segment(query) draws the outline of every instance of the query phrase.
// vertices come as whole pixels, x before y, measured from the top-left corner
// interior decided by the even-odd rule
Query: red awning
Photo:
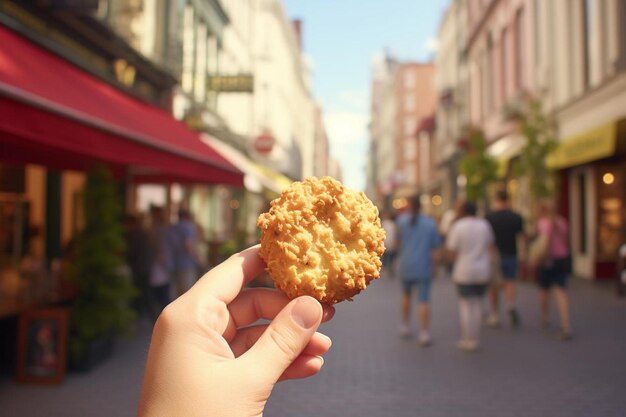
[[[166,181],[213,183],[243,186],[243,173],[209,146],[199,140],[199,135],[164,111],[134,98],[91,76],[56,56],[31,43],[4,27],[0,26],[0,161],[26,163],[39,163],[57,169],[86,169],[95,162],[102,161],[117,167],[131,166],[136,176]]]

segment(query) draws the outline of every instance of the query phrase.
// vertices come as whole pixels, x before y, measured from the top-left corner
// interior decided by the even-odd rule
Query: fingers
[[[250,281],[263,271],[265,267],[264,263],[258,255],[259,245],[256,245],[230,257],[225,261],[208,272],[195,284],[191,291],[198,292],[204,296],[211,295],[225,303],[228,304],[237,296],[245,284]]]
[[[302,379],[314,375],[319,372],[325,360],[320,356],[315,356],[302,354],[286,369],[279,379],[281,381],[291,379]]]
[[[253,346],[265,331],[269,325],[256,325],[244,329],[240,329],[237,334],[230,343],[231,349],[235,357],[239,357]],[[319,332],[315,332],[301,354],[303,354],[314,356],[319,356],[325,354],[330,349],[332,342],[329,337]]]
[[[322,320],[323,310],[319,302],[311,297],[303,296],[292,300],[274,319],[252,347],[238,359],[259,370],[258,377],[269,383],[275,383],[287,369],[300,355],[313,337]]]
[[[264,288],[256,288],[242,291],[228,306],[231,319],[223,335],[227,341],[231,341],[237,332],[237,328],[249,325],[260,319],[265,319],[272,320],[290,301],[287,296],[280,292],[272,289]],[[335,311],[334,307],[325,305],[324,304],[322,322],[329,320],[334,316]]]

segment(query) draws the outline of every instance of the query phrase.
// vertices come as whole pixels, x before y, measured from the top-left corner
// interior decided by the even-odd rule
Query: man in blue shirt
[[[174,227],[174,231],[176,236],[177,246],[175,261],[175,265],[176,271],[173,292],[173,299],[181,295],[191,288],[198,278],[199,269],[202,265],[197,249],[198,238],[198,231],[189,211],[185,209],[179,209],[179,221]]]
[[[430,315],[429,310],[430,287],[432,275],[433,252],[441,246],[441,239],[434,221],[430,217],[420,213],[420,196],[414,196],[409,202],[409,211],[400,215],[397,221],[399,257],[399,272],[403,283],[402,314],[403,322],[400,332],[402,337],[410,336],[411,293],[414,287],[418,287],[418,314],[420,327],[419,342],[423,347],[431,344],[431,338],[429,332]]]

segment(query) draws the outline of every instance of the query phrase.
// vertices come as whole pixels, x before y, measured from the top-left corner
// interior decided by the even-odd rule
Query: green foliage
[[[109,172],[105,167],[99,166],[88,176],[83,197],[83,203],[85,218],[85,227],[76,240],[77,249],[76,258],[71,269],[71,276],[78,288],[78,294],[72,306],[70,340],[70,354],[75,358],[82,356],[88,343],[103,335],[112,335],[128,331],[136,316],[128,303],[136,292],[129,275],[124,269],[124,253],[125,245],[122,221],[122,208],[116,185]]]
[[[459,170],[466,178],[466,192],[468,200],[477,201],[486,199],[488,186],[493,182],[497,180],[497,174],[498,164],[496,160],[487,153],[487,145],[485,137],[481,130],[477,129],[471,129],[466,146],[466,152],[459,164]]]
[[[546,165],[547,156],[557,147],[556,132],[556,125],[552,118],[542,112],[540,101],[531,97],[522,108],[508,110],[509,117],[519,122],[520,133],[525,137],[526,143],[520,156],[520,160],[515,172],[518,176],[527,175],[529,182],[529,189],[532,199],[537,200],[553,196],[554,190],[554,177],[551,169]]]

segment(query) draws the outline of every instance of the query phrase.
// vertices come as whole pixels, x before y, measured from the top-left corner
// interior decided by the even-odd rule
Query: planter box
[[[114,340],[113,336],[106,336],[95,340],[88,344],[87,348],[83,356],[78,358],[70,357],[69,368],[72,371],[85,372],[89,371],[102,362],[112,356],[114,349]]]

